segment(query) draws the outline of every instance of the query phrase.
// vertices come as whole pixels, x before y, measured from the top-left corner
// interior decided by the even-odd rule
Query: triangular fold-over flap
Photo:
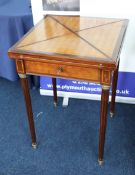
[[[61,25],[59,23],[48,16],[47,16],[45,20],[41,20],[41,22],[39,22],[35,28],[31,31],[31,34],[30,32],[28,36],[23,39],[24,40],[20,42],[22,43],[19,43],[17,47],[21,47],[27,45],[39,42],[50,39],[61,36],[67,34],[71,33],[70,32],[70,31]]]
[[[27,51],[30,52],[34,52],[46,54],[57,54],[64,55],[72,57],[73,54],[73,56],[82,57],[86,57],[91,59],[92,58],[99,58],[106,59],[105,55],[104,55],[99,51],[94,48],[86,42],[79,37],[73,34],[68,34],[63,36],[62,36],[58,38],[54,38],[50,40],[48,40],[29,45],[19,48],[19,50]]]
[[[120,34],[122,28],[123,22],[124,21],[120,21],[120,22],[113,23],[108,25],[102,26],[95,28],[93,28],[78,32],[78,34],[93,45],[98,49],[100,50],[111,58],[113,57],[113,53],[115,49],[116,44]]]
[[[65,26],[69,28],[73,31],[75,32],[78,31],[87,29],[97,27],[99,27],[103,25],[106,25],[117,22],[118,21],[120,20],[118,19],[112,19],[96,18],[92,17],[94,18],[82,17],[80,19],[80,16],[70,16],[70,19],[69,16],[52,16],[52,17]]]

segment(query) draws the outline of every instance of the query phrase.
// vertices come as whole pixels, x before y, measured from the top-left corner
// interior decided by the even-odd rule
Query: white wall
[[[134,7],[135,5],[134,0],[82,0],[80,1],[81,5],[81,12],[84,14],[88,14],[89,16],[89,14],[101,16],[100,15],[104,16],[102,15],[115,16],[122,16],[120,17],[127,15],[135,15],[135,11]]]
[[[33,15],[34,24],[36,24],[39,20],[43,18],[43,12],[42,8],[43,10],[42,5],[42,0],[31,0],[32,9]]]

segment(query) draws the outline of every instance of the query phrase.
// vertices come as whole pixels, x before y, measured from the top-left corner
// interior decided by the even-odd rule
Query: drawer
[[[50,63],[29,61],[25,61],[25,69],[27,74],[45,75],[50,76],[65,78],[71,79],[75,79],[86,80],[99,82],[100,80],[100,70],[96,68],[92,68],[76,66],[72,65],[56,64]]]

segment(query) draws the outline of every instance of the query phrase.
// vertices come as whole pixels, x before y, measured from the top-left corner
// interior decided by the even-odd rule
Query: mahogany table
[[[119,56],[123,41],[128,22],[128,20],[124,19],[115,19],[95,18],[75,16],[64,16],[48,15],[43,19],[34,27],[18,42],[10,49],[8,53],[10,58],[15,59],[16,63],[17,71],[20,77],[24,95],[32,141],[33,148],[37,147],[36,139],[31,102],[28,85],[27,74],[38,75],[45,75],[53,77],[52,79],[54,96],[54,100],[55,106],[57,102],[56,77],[71,79],[82,80],[93,82],[100,83],[102,87],[101,100],[100,123],[99,138],[99,151],[98,160],[101,165],[103,161],[104,147],[105,137],[107,118],[107,110],[108,106],[109,90],[112,83],[112,92],[111,107],[110,112],[112,117],[114,113],[115,103],[115,99],[117,83],[118,74]]]

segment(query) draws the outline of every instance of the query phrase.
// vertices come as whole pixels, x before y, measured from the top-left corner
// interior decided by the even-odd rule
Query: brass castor
[[[103,164],[103,160],[99,160],[98,158],[98,162],[101,167]]]
[[[54,102],[54,107],[57,107],[57,102]]]
[[[112,112],[110,112],[110,117],[113,118],[114,117],[114,113]]]
[[[37,147],[37,143],[32,143],[33,150],[34,149],[38,148]]]

